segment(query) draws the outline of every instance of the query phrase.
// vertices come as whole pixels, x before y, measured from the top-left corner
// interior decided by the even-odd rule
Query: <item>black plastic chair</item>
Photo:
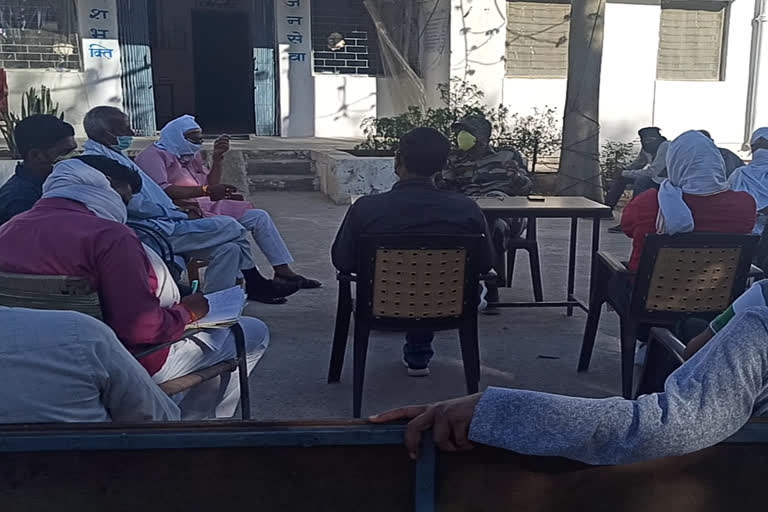
[[[633,274],[610,253],[598,252],[593,262],[592,275],[593,288],[578,367],[579,372],[587,372],[593,350],[603,303],[610,303],[620,317],[621,345],[622,394],[626,399],[632,397],[636,340],[641,326],[658,326],[671,327],[690,315],[710,319],[726,309],[745,289],[759,237],[753,235],[735,234],[692,233],[681,235],[648,235],[637,273]]]
[[[478,391],[480,372],[477,321],[478,294],[480,274],[476,261],[484,237],[471,235],[390,235],[386,236],[362,236],[359,241],[358,275],[339,274],[339,299],[328,379],[329,383],[339,382],[341,376],[352,312],[355,318],[353,370],[354,376],[353,417],[360,418],[366,359],[370,330],[405,331],[420,329],[438,331],[458,329],[467,389],[470,394]],[[356,301],[352,299],[351,282],[356,282]]]
[[[534,297],[536,302],[543,302],[543,291],[541,273],[536,221],[536,217],[529,217],[527,223],[526,234],[525,238],[517,237],[511,239],[508,243],[506,258],[507,260],[506,285],[509,289],[512,285],[516,256],[518,250],[524,250],[528,252]]]

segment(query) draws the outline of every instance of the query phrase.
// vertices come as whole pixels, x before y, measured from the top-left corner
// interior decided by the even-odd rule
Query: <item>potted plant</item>
[[[21,158],[14,137],[14,130],[19,121],[32,115],[43,114],[54,115],[64,120],[64,113],[59,111],[59,103],[54,104],[51,97],[50,89],[42,85],[39,91],[33,87],[22,96],[21,103],[21,116],[9,111],[0,113],[0,129],[8,149],[0,155],[0,170],[0,184],[4,183],[14,172],[17,162]]]

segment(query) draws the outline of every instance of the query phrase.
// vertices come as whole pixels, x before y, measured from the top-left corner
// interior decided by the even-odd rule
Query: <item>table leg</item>
[[[570,243],[569,254],[568,278],[567,287],[567,299],[570,303],[574,298],[575,280],[576,249],[577,247],[577,238],[578,218],[575,217],[571,219]],[[572,316],[574,307],[570,304],[567,308],[567,316]]]

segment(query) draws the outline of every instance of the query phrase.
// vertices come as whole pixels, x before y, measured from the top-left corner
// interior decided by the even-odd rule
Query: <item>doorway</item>
[[[249,13],[245,11],[231,11],[200,9],[192,9],[192,34],[194,61],[195,109],[199,123],[207,133],[248,134],[254,131],[254,106],[253,67],[251,51]]]

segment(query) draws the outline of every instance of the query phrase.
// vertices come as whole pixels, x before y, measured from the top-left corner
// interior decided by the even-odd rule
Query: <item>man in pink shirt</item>
[[[135,163],[178,204],[190,202],[201,210],[206,217],[220,215],[234,218],[253,235],[254,239],[274,269],[276,281],[297,282],[301,288],[316,288],[322,285],[319,281],[296,274],[289,266],[294,260],[268,212],[255,208],[240,195],[235,188],[222,182],[223,161],[224,155],[229,149],[229,138],[225,136],[218,138],[214,144],[212,166],[208,169],[202,157],[203,131],[192,116],[184,115],[168,123],[161,131],[159,140],[142,151],[136,158]]]
[[[26,274],[79,276],[87,278],[99,294],[104,320],[130,352],[138,352],[160,344],[181,339],[188,325],[208,314],[208,301],[200,294],[190,295],[175,303],[162,304],[157,292],[159,278],[135,233],[123,224],[127,217],[126,205],[142,186],[141,178],[132,170],[109,158],[98,156],[86,156],[58,163],[44,185],[42,199],[30,210],[16,216],[0,228],[0,271]],[[157,382],[162,382],[234,357],[234,339],[218,340],[218,350],[187,339],[143,358],[140,363]],[[208,400],[202,413],[196,403],[195,418],[208,417],[213,407],[219,417],[233,416],[239,397],[238,378],[231,378],[227,390],[214,401]],[[243,319],[250,371],[260,357],[268,341],[268,329],[257,319]]]

